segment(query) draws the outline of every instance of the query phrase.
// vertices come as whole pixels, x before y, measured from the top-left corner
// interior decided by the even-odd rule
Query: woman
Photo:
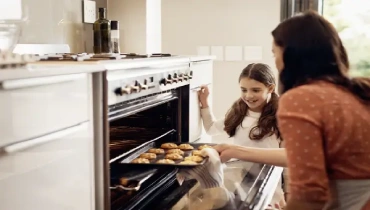
[[[283,166],[287,165],[289,170],[289,183],[290,195],[286,209],[314,210],[321,209],[365,210],[370,209],[370,142],[368,135],[370,124],[370,81],[362,78],[350,78],[348,74],[349,67],[347,55],[337,32],[329,22],[315,12],[308,12],[295,16],[280,23],[272,33],[274,39],[273,48],[276,66],[279,70],[283,94],[280,99],[277,115],[279,129],[285,142],[286,152],[282,149],[266,149],[246,148],[230,145],[219,145],[214,148],[219,151],[222,161],[226,161],[231,158]]]
[[[229,110],[226,114],[225,119],[216,120],[208,105],[208,99],[209,91],[207,87],[203,87],[199,92],[199,99],[201,106],[201,114],[205,130],[210,135],[215,135],[223,133],[227,133],[232,143],[236,145],[261,148],[279,148],[280,139],[280,135],[275,117],[278,105],[278,96],[275,92],[276,82],[272,69],[268,65],[261,63],[252,63],[243,69],[239,77],[238,81],[241,93],[241,97],[235,101]],[[284,194],[280,185],[275,192],[272,204],[278,204],[285,206]],[[242,167],[247,168],[251,164],[246,164]],[[230,162],[229,166],[232,167],[234,164]],[[246,174],[240,174],[244,177]]]

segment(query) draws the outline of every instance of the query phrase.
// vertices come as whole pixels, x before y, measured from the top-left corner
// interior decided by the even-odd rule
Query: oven
[[[176,180],[177,168],[136,168],[132,166],[119,164],[124,158],[150,143],[155,142],[159,144],[163,142],[189,142],[189,104],[190,82],[193,78],[188,62],[164,64],[124,70],[110,71],[107,75],[107,119],[106,132],[107,138],[104,149],[106,162],[104,166],[105,174],[105,191],[104,195],[105,201],[105,209],[124,210],[157,209],[152,206],[162,198],[173,194],[179,186]]]

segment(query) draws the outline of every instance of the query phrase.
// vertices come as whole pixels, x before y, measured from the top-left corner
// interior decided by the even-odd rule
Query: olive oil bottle
[[[99,8],[98,13],[98,19],[94,22],[93,27],[94,36],[93,34],[94,44],[93,49],[95,54],[111,53],[111,29],[110,22],[107,18],[107,15],[106,8]]]

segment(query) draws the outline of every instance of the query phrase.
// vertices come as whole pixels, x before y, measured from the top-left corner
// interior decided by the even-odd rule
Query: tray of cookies
[[[123,159],[120,163],[125,164],[147,166],[165,166],[188,167],[192,167],[204,164],[208,157],[201,157],[201,149],[214,146],[216,144],[200,143],[182,143],[174,142],[160,143],[152,142],[129,156]]]

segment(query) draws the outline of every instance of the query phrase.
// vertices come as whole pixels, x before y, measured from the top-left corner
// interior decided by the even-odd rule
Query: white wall
[[[108,19],[120,21],[120,51],[126,53],[138,53],[145,54],[162,52],[161,51],[161,0],[107,0],[108,4]]]
[[[270,34],[280,21],[280,0],[162,0],[162,51],[177,54],[197,54],[197,46],[261,46],[263,50],[263,57],[260,62],[266,63],[275,68],[271,51],[272,38]],[[238,61],[234,62],[220,61],[216,61],[214,66],[213,105],[214,114],[218,118],[222,118],[233,102],[239,97],[240,93],[238,83],[238,77],[241,71],[250,61]]]
[[[82,12],[82,1],[74,0],[22,0],[22,4],[28,9],[28,22],[24,24],[21,36],[19,42],[21,44],[67,44],[71,47],[71,52],[79,53],[84,52],[92,52],[93,44],[93,37],[92,24],[83,23]],[[96,7],[106,7],[106,0],[96,0]]]

